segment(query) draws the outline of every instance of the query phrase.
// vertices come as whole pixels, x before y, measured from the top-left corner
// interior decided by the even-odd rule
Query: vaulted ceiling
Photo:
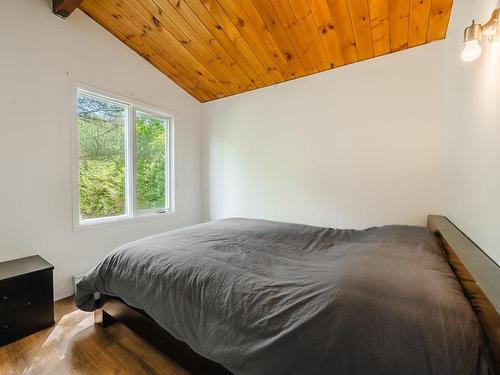
[[[83,0],[79,8],[134,50],[198,100],[204,102],[304,76],[409,48],[445,38],[453,0]]]

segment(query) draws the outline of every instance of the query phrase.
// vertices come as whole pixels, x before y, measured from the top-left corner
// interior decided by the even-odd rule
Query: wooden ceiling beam
[[[83,0],[52,0],[52,10],[54,14],[61,18],[65,19],[79,6],[82,1]]]

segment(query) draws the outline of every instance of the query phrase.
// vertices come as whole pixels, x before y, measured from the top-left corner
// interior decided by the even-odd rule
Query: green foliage
[[[81,93],[78,96],[79,157],[80,177],[80,214],[83,219],[114,216],[125,214],[125,187],[126,183],[125,172],[125,107],[118,104]],[[136,121],[137,181],[136,179],[137,199],[138,210],[155,209],[165,208],[165,157],[166,137],[164,121],[139,112]]]
[[[125,211],[125,189],[124,164],[123,160],[113,160],[109,161],[101,160],[80,160],[80,209],[82,218],[92,218],[122,215]]]
[[[136,123],[137,181],[136,179],[137,199],[137,208],[140,210],[165,207],[165,144],[166,138],[164,121],[147,115],[142,113],[138,113]]]

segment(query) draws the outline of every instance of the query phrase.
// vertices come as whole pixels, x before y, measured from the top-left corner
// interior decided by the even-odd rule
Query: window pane
[[[136,112],[136,177],[137,209],[141,210],[164,209],[166,205],[166,167],[167,121],[143,112]]]
[[[126,213],[125,194],[126,181],[125,176],[125,125],[127,117],[127,106],[102,98],[78,91],[77,100],[79,143],[79,160],[80,178],[79,182],[80,202],[80,216],[82,220],[122,215]]]

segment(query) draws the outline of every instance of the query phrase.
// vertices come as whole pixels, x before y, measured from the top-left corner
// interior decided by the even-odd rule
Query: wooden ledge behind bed
[[[465,294],[470,301],[473,308],[478,316],[490,345],[492,356],[496,371],[500,375],[500,267],[450,221],[445,216],[429,215],[428,220],[428,226],[436,235],[439,239],[447,257],[449,263],[461,284]]]

